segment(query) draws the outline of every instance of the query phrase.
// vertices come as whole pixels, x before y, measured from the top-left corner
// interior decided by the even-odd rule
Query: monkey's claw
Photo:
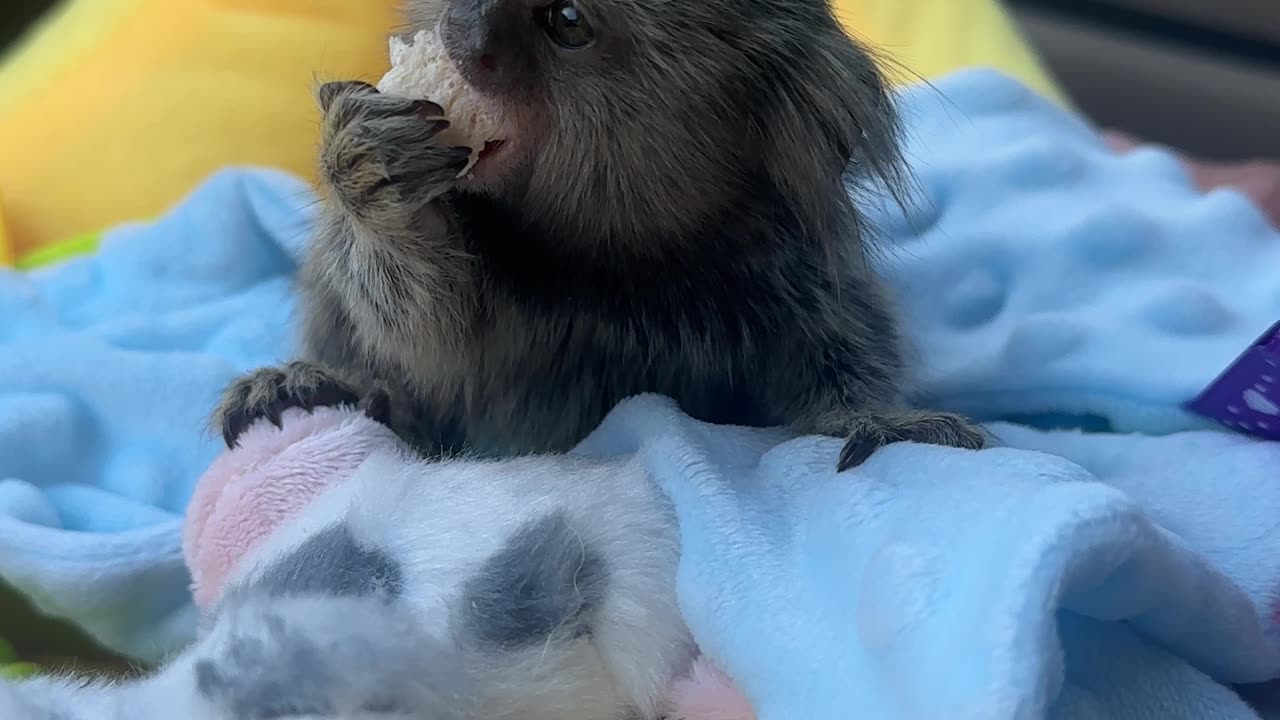
[[[858,466],[864,462],[877,450],[887,444],[876,437],[862,436],[855,436],[848,439],[842,448],[838,460],[837,471],[842,472]]]
[[[366,416],[383,425],[390,426],[391,422],[391,402],[389,394],[384,388],[377,387],[366,394],[358,403],[358,407]]]
[[[837,471],[842,472],[860,465],[878,450],[890,444],[906,441],[974,450],[982,449],[990,444],[990,439],[985,430],[959,415],[945,412],[913,411],[895,415],[871,415],[861,416],[851,423],[851,430],[838,458]]]
[[[291,408],[299,408],[309,413],[317,407],[348,404],[355,405],[360,399],[352,389],[317,366],[303,362],[292,362],[282,367],[260,369],[233,382],[224,393],[221,403],[214,413],[213,425],[219,429],[228,448],[236,447],[239,437],[252,425],[263,417],[280,428],[282,413]]]

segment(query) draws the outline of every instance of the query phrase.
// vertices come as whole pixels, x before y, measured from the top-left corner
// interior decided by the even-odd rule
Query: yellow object
[[[66,0],[0,68],[0,207],[12,257],[20,259],[37,248],[128,220],[159,214],[215,169],[228,164],[267,164],[310,177],[314,168],[317,113],[311,93],[316,80],[358,78],[376,82],[387,66],[387,33],[398,23],[397,0]]]
[[[311,92],[316,80],[360,78],[375,83],[388,66],[386,35],[397,23],[397,0],[64,0],[62,7],[0,66],[0,262],[26,267],[93,249],[92,234],[123,221],[158,215],[218,167],[230,164],[268,165],[313,178],[317,116]],[[855,34],[877,45],[910,72],[929,78],[970,64],[996,66],[1051,96],[1057,93],[995,0],[834,0],[843,19]]]
[[[14,258],[12,254],[11,245],[4,223],[3,198],[0,196],[0,268],[14,263]]]
[[[911,75],[894,78],[907,83],[923,78],[934,78],[964,67],[985,66],[995,68],[1013,77],[1046,96],[1065,103],[1065,97],[1054,83],[1034,53],[1018,32],[1007,12],[997,0],[834,0],[836,12],[852,33],[881,49],[886,57]]]

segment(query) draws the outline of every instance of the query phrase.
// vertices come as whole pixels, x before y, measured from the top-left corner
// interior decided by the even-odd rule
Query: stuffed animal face
[[[199,641],[155,676],[131,685],[92,685],[54,680],[0,686],[0,717],[43,717],[71,710],[79,720],[106,720],[119,707],[138,720],[184,717],[192,720],[421,718],[435,720],[585,720],[658,718],[675,680],[688,674],[696,649],[676,605],[674,582],[679,553],[674,517],[668,500],[631,460],[552,456],[495,462],[425,462],[393,444],[352,442],[380,436],[371,419],[339,410],[322,410],[305,432],[281,441],[302,419],[288,413],[283,430],[259,427],[273,453],[251,458],[254,442],[244,443],[201,481],[211,507],[233,495],[270,504],[259,483],[313,478],[313,499],[274,527],[239,524],[250,531],[242,553],[225,574],[204,574],[209,603]],[[327,477],[289,452],[308,441],[326,440],[319,446],[367,454],[349,477]],[[238,515],[194,512],[191,538],[229,540],[210,527]],[[308,454],[309,459],[329,458],[333,470],[350,454]]]
[[[496,462],[427,463],[400,453],[379,452],[368,459],[351,479],[326,491],[258,548],[229,582],[216,612],[299,598],[329,598],[366,604],[370,613],[406,612],[426,641],[422,647],[444,648],[421,657],[418,677],[444,675],[442,687],[467,688],[459,700],[466,718],[658,718],[671,683],[688,671],[695,649],[675,603],[674,580],[679,551],[674,522],[666,497],[628,462],[559,456]],[[382,662],[376,649],[363,664]]]

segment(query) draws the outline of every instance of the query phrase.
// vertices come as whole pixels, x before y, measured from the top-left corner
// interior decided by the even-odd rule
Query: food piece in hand
[[[451,126],[436,135],[441,143],[472,149],[471,161],[461,174],[469,173],[487,142],[501,141],[497,120],[486,109],[482,100],[468,84],[450,58],[437,32],[421,31],[415,34],[411,44],[396,36],[390,39],[391,68],[376,87],[383,93],[433,101],[444,109]]]

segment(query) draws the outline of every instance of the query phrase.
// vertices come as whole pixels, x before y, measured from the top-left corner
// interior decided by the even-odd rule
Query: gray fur
[[[603,597],[606,589],[607,573],[603,558],[585,543],[563,514],[558,512],[533,523],[514,534],[503,549],[491,557],[463,589],[464,626],[483,644],[502,650],[547,643],[556,635],[571,639],[588,631],[587,616]]]
[[[403,573],[399,564],[380,549],[362,547],[345,524],[339,524],[315,533],[287,555],[276,560],[260,573],[254,575],[249,585],[236,589],[232,593],[274,596],[313,594],[344,597],[399,596],[403,589]]]
[[[269,636],[236,637],[231,639],[225,657],[218,660],[206,659],[195,663],[196,688],[210,703],[227,705],[235,716],[249,720],[269,720],[296,715],[333,715],[334,709],[321,687],[329,681],[323,672],[325,664],[320,651],[306,636],[289,633],[281,617],[268,615],[264,625]]]
[[[979,449],[985,434],[960,416],[909,409],[907,354],[891,304],[870,267],[871,233],[848,193],[880,180],[901,195],[904,182],[897,116],[876,59],[846,35],[825,0],[705,0],[697,2],[579,0],[598,35],[592,47],[568,52],[549,42],[524,0],[409,0],[409,30],[441,22],[446,45],[469,81],[501,114],[510,135],[501,168],[475,181],[452,181],[458,154],[435,143],[436,107],[383,96],[359,82],[327,85],[319,93],[325,113],[321,166],[329,199],[302,273],[304,372],[253,374],[232,385],[215,417],[230,442],[266,407],[311,403],[317,393],[297,385],[298,375],[360,395],[379,383],[390,392],[386,419],[400,435],[427,453],[465,449],[498,455],[565,450],[585,436],[619,400],[647,391],[673,397],[687,413],[706,421],[752,425],[789,424],[798,431],[850,438],[839,465],[844,470],[884,443],[905,439]]]
[[[422,633],[409,614],[388,604],[319,596],[311,599],[277,600],[266,605],[261,598],[223,609],[213,631],[194,652],[190,665],[170,668],[167,673],[192,672],[196,694],[220,717],[255,720],[297,717],[453,717],[461,712],[459,698],[461,673],[450,666],[452,650]]]

